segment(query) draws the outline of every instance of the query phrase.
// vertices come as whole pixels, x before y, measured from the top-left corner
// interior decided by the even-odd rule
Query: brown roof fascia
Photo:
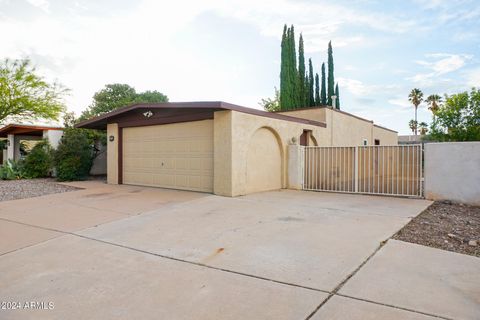
[[[322,127],[326,127],[326,124],[322,122],[309,120],[260,110],[240,106],[219,101],[204,101],[200,102],[173,102],[165,103],[147,104],[149,103],[136,104],[120,108],[105,114],[81,122],[76,125],[77,128],[91,127],[94,123],[99,122],[136,109],[143,108],[157,109],[166,108],[197,108],[201,109],[204,108],[230,110],[255,115],[273,118],[276,119],[301,123]]]

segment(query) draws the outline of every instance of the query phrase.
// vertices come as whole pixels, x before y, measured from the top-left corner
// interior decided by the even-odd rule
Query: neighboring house
[[[401,135],[399,136],[398,137],[398,144],[404,145],[409,144],[418,144],[422,142],[422,136],[420,135]]]
[[[63,133],[63,128],[58,126],[39,125],[27,124],[8,124],[0,129],[0,138],[6,138],[6,149],[3,150],[3,157],[2,162],[8,160],[8,159],[16,161],[21,158],[20,146],[22,141],[37,141],[43,139],[48,139],[53,148],[57,147]]]
[[[180,103],[141,104],[125,107],[79,123],[76,127],[107,130],[107,169],[108,183],[153,186],[207,192],[227,196],[235,196],[287,187],[288,145],[298,143],[305,145],[332,146],[372,144],[376,141],[382,145],[397,144],[397,132],[377,126],[370,121],[339,111],[334,111],[328,108],[316,108],[280,113],[272,113],[221,102],[186,102]]]

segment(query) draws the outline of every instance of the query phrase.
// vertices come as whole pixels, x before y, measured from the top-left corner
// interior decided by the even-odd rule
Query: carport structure
[[[6,148],[3,152],[3,161],[8,160],[19,160],[21,156],[20,151],[20,145],[21,141],[35,141],[43,139],[47,139],[55,149],[63,133],[63,128],[58,126],[26,124],[8,124],[0,129],[0,138],[7,138]]]
[[[223,102],[188,102],[149,104],[139,104],[125,107],[80,123],[76,127],[107,130],[108,183],[113,184],[123,184],[151,186],[206,192],[227,196],[235,196],[287,187],[287,146],[299,140],[307,131],[311,140],[320,143],[325,134],[326,123],[243,107]]]

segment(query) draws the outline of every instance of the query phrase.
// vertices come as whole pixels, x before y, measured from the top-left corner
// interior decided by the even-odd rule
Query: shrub
[[[20,179],[24,178],[23,169],[23,165],[22,161],[16,162],[10,159],[9,159],[1,166],[0,167],[0,179],[5,180],[13,180]]]
[[[91,144],[86,131],[82,129],[68,128],[65,130],[61,140],[54,154],[54,163],[55,163],[57,179],[61,181],[65,181],[84,180],[88,175],[92,165],[93,159],[93,148]]]
[[[25,177],[30,178],[36,178],[47,177],[51,175],[52,167],[53,163],[52,150],[50,144],[45,139],[34,146],[23,161],[23,172]]]

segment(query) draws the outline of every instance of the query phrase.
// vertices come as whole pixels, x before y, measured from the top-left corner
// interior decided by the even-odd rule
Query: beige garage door
[[[192,122],[129,128],[123,128],[123,184],[154,186],[178,189],[209,192],[213,192],[213,120],[205,120]]]

